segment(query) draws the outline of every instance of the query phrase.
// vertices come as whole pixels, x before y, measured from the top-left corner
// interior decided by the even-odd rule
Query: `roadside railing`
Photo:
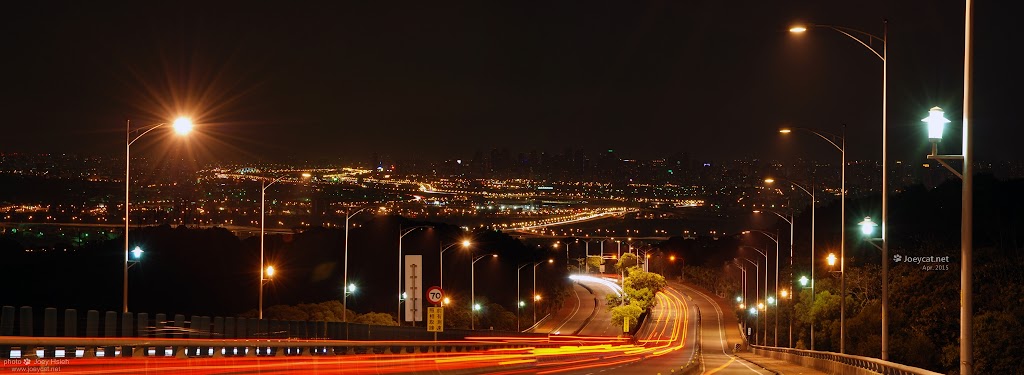
[[[563,344],[542,339],[516,340],[400,341],[313,340],[293,339],[202,339],[140,338],[38,337],[0,336],[0,342],[8,351],[8,358],[121,358],[164,357],[187,358],[201,357],[306,356],[362,354],[395,354],[457,352],[476,351],[500,348],[557,347]]]
[[[180,313],[169,318],[166,314],[128,313],[88,311],[83,316],[74,309],[64,310],[63,319],[59,319],[56,308],[45,308],[40,320],[31,307],[3,306],[0,310],[0,358],[23,358],[27,356],[43,358],[97,356],[102,357],[136,355],[147,356],[278,355],[272,348],[283,348],[284,354],[301,354],[304,347],[316,354],[321,352],[356,353],[371,351],[397,353],[436,349],[422,349],[442,342],[445,351],[541,345],[548,339],[546,334],[477,330],[447,329],[443,332],[427,332],[424,327],[383,326],[341,322],[281,320],[232,317],[185,316]]]
[[[750,345],[755,354],[788,361],[792,363],[830,373],[849,373],[858,369],[866,370],[883,375],[941,375],[940,373],[886,361],[876,358],[867,357],[836,353],[787,348],[771,347],[755,345]]]

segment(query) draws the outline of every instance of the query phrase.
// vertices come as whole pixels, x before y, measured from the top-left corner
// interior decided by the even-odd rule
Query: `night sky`
[[[147,2],[125,5],[79,2],[6,5],[0,25],[3,129],[0,152],[39,152],[123,156],[126,118],[140,127],[191,114],[200,133],[188,140],[187,150],[202,160],[286,160],[304,158],[367,160],[376,152],[400,159],[469,158],[475,152],[505,147],[513,152],[614,149],[623,157],[654,158],[687,151],[694,159],[727,159],[743,157],[839,159],[827,144],[806,134],[785,141],[774,130],[785,124],[837,132],[847,123],[849,159],[880,159],[882,62],[865,48],[831,30],[817,28],[804,35],[791,35],[786,29],[797,21],[846,26],[881,35],[883,17],[889,20],[889,101],[892,156],[923,162],[927,146],[921,121],[931,106],[940,105],[955,122],[943,150],[957,154],[962,88],[964,3],[960,1],[713,1],[509,1],[419,2],[342,1],[297,5],[290,4]],[[1021,131],[1019,108],[1021,30],[1000,3],[978,2],[975,20],[976,157],[983,160],[1018,160]],[[179,142],[150,135],[138,152],[154,152],[158,143]]]

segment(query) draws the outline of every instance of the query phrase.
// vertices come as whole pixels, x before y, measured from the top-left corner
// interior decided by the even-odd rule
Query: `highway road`
[[[581,279],[580,282],[590,288],[593,292],[596,302],[595,312],[589,323],[584,327],[578,331],[578,335],[597,336],[618,336],[621,332],[621,327],[615,325],[611,323],[611,312],[607,305],[607,296],[616,293],[616,290],[604,283],[590,282]],[[595,274],[594,277],[602,277],[601,275]]]
[[[534,332],[541,333],[574,335],[579,330],[586,324],[589,317],[595,310],[595,300],[596,296],[590,290],[574,281],[572,292],[563,307],[535,328]]]
[[[566,372],[570,374],[665,374],[680,370],[693,356],[697,341],[702,344],[701,354],[704,364],[701,373],[726,375],[733,374],[774,374],[751,363],[732,355],[732,347],[741,341],[736,319],[729,310],[723,310],[721,306],[729,306],[725,301],[691,286],[671,282],[667,287],[643,329],[637,333],[638,341],[648,347],[660,347],[664,348],[643,356],[642,360],[633,361],[620,364]],[[682,328],[683,335],[672,333],[672,329]],[[698,309],[701,317],[698,331]]]
[[[580,285],[574,286],[575,303],[567,303],[566,311],[548,324],[546,329],[570,332],[551,336],[550,340],[555,346],[535,347],[529,344],[524,347],[464,352],[406,354],[367,354],[338,356],[194,358],[184,359],[167,358],[71,359],[66,363],[54,362],[63,373],[152,373],[156,374],[291,373],[350,374],[416,373],[425,374],[452,373],[467,374],[667,374],[678,370],[693,358],[697,342],[702,343],[703,374],[767,374],[771,373],[731,354],[731,347],[741,339],[732,311],[722,309],[728,303],[691,286],[675,283],[656,295],[657,304],[632,344],[616,338],[576,335],[571,333],[607,332],[611,320],[598,317],[607,310],[602,303],[608,287],[600,282],[584,281],[594,293]],[[508,340],[523,340],[519,338],[504,338]]]
[[[692,303],[698,307],[702,314],[700,337],[702,344],[702,354],[705,370],[704,374],[774,374],[731,354],[736,344],[742,344],[742,338],[738,326],[738,322],[727,301],[694,286],[672,282],[670,286],[685,293],[692,299]]]

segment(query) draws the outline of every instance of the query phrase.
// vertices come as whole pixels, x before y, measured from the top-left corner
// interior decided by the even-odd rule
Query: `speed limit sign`
[[[435,304],[440,304],[443,298],[443,293],[440,287],[436,286],[431,286],[433,287],[428,288],[426,292],[427,299],[430,303]]]

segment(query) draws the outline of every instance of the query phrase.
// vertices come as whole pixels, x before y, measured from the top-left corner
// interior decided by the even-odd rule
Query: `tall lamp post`
[[[544,262],[535,262],[533,265],[533,309],[532,307],[533,313],[533,323],[536,324],[537,320],[536,315],[537,305],[541,297],[536,293],[536,284],[537,266]],[[548,259],[547,263],[553,263],[553,259]]]
[[[755,266],[755,290],[755,297],[754,301],[756,306],[756,303],[759,299],[759,282],[758,277],[760,273],[759,268],[759,264],[746,258],[736,258],[744,260],[750,263]],[[756,315],[756,309],[752,307],[751,308],[755,315],[755,329],[754,340],[756,345],[757,339],[757,334],[759,323],[759,321]]]
[[[741,272],[741,288],[742,286],[741,296],[737,296],[737,303],[740,303],[739,307],[742,311],[746,307],[747,285],[747,270],[740,264],[734,258],[734,262],[728,264],[738,268]],[[747,322],[745,318],[744,323],[744,331],[747,324]]]
[[[444,252],[454,246],[458,245],[462,245],[463,248],[469,248],[472,244],[471,240],[465,239],[464,240],[447,245],[442,247],[439,253],[439,263],[440,265],[439,270],[440,286],[442,290],[444,290],[443,283],[443,256]]]
[[[402,240],[405,236],[418,229],[431,228],[431,226],[425,225],[416,226],[403,230],[400,224],[399,230],[398,249],[398,294],[400,298],[403,294],[402,287]],[[401,323],[402,310],[401,305],[404,299],[404,297],[399,299],[396,318],[400,327]],[[415,325],[415,318],[412,324]]]
[[[166,123],[158,123],[149,127],[133,139],[130,119],[126,123],[126,156],[125,161],[126,165],[125,178],[125,212],[124,251],[123,274],[123,300],[122,313],[128,313],[128,270],[130,263],[129,252],[130,254],[129,229],[130,199],[130,155],[131,145],[140,138],[149,132],[168,124]],[[172,126],[175,132],[180,135],[186,135],[193,129],[193,123],[189,118],[181,117],[172,122]]]
[[[845,124],[843,124],[841,135],[837,135],[823,131],[800,127],[780,129],[779,133],[787,134],[795,130],[805,131],[816,135],[830,144],[840,152],[841,156],[841,218],[840,222],[841,228],[841,245],[839,262],[840,266],[841,295],[840,302],[840,353],[845,353],[845,300],[846,292],[845,271],[845,240],[846,228],[845,221],[846,217],[845,214],[846,192],[845,185],[846,177],[845,172],[846,168],[845,155]]]
[[[570,261],[569,254],[569,243],[567,240],[565,244],[566,254],[566,261],[567,269],[569,266],[569,259]],[[558,246],[560,243],[560,241],[556,241],[556,242],[553,247],[558,250]]]
[[[775,304],[776,308],[775,323],[774,342],[774,346],[778,346],[778,324],[779,306],[778,299],[779,291],[778,287],[779,277],[779,238],[777,233],[773,234],[769,232],[761,230],[751,229],[746,232],[754,232],[762,234],[766,236],[776,244],[776,266],[775,290],[776,302]],[[765,277],[767,278],[767,272]],[[767,280],[766,281],[766,287],[767,285]],[[766,263],[767,265],[767,258]]]
[[[471,330],[475,330],[475,319],[476,311],[480,309],[475,302],[475,264],[480,260],[487,257],[489,255],[482,255],[475,258],[471,263]],[[496,254],[489,254],[492,258],[496,258],[499,256]]]
[[[811,276],[810,280],[811,288],[811,303],[813,306],[814,298],[814,267],[817,261],[815,258],[815,239],[816,207],[816,203],[815,190],[813,182],[809,185],[810,189],[806,188],[800,184],[789,180],[785,180],[795,187],[796,187],[811,197],[811,219],[812,223],[811,228]],[[810,322],[810,344],[811,350],[814,350],[814,328],[813,315]],[[776,182],[773,178],[768,178],[764,181],[769,184]]]
[[[795,219],[792,211],[788,218],[780,213],[773,210],[760,209],[762,210],[753,210],[754,213],[768,212],[777,216],[788,223],[790,227],[790,240],[789,244],[790,250],[790,272],[789,276],[791,284],[791,289],[794,287],[793,282],[793,267],[794,245],[793,241],[794,235],[794,223]],[[792,341],[793,313],[790,314],[789,331],[789,347],[793,347]]]
[[[347,277],[347,272],[349,263],[348,258],[349,231],[350,227],[349,221],[353,217],[366,209],[366,206],[350,213],[346,210],[345,221],[344,257],[343,286],[344,289],[343,294],[343,322],[347,322],[347,296],[355,290],[349,290],[350,288]]]
[[[973,253],[972,245],[973,237],[973,168],[971,164],[973,159],[973,148],[971,142],[973,127],[969,123],[972,106],[970,81],[972,53],[970,42],[972,2],[967,0],[967,16],[965,58],[965,84],[962,147],[962,155],[938,155],[937,150],[937,143],[941,140],[944,124],[951,122],[945,118],[940,107],[933,107],[929,112],[929,116],[921,121],[928,123],[928,138],[932,144],[932,152],[927,158],[938,162],[962,180],[961,245],[961,289],[960,330],[960,374],[971,374],[973,370],[973,333],[972,329],[973,315]],[[962,172],[957,171],[946,162],[950,160],[962,160]],[[883,257],[883,262],[888,261]]]
[[[888,237],[887,233],[888,215],[888,175],[889,171],[887,157],[887,26],[888,20],[883,20],[883,32],[881,37],[856,29],[834,25],[814,24],[807,26],[800,26],[789,28],[791,33],[804,33],[810,28],[826,28],[837,32],[855,41],[881,60],[882,64],[882,202],[881,233],[882,263],[883,273],[887,273],[888,264],[885,260],[888,253]],[[882,315],[882,336],[881,359],[888,360],[888,352],[887,339],[888,335],[887,312],[883,306]],[[841,323],[840,353],[844,353],[844,340]],[[845,309],[841,306],[841,321],[844,316]],[[845,275],[842,282],[845,294]],[[879,49],[875,44],[876,42],[882,44]],[[883,278],[883,284],[887,284],[888,280]],[[969,6],[971,0],[967,0]],[[845,195],[845,186],[843,191]],[[845,260],[845,256],[841,257]]]
[[[265,220],[266,192],[269,187],[288,176],[283,175],[276,178],[269,183],[266,183],[266,179],[261,179],[261,208],[260,231],[260,275],[259,298],[258,318],[263,319],[263,286],[267,281],[267,272],[273,272],[273,267],[267,267],[265,264]],[[304,174],[303,177],[309,176]]]
[[[754,250],[764,257],[766,266],[764,278],[765,281],[764,286],[764,292],[765,302],[767,302],[769,297],[768,292],[768,263],[767,248],[763,251],[756,247],[747,245],[743,245],[739,248],[749,248]],[[763,343],[766,345],[767,327],[767,315],[765,315],[765,321],[766,323]],[[776,272],[778,271],[778,267],[776,267]]]

